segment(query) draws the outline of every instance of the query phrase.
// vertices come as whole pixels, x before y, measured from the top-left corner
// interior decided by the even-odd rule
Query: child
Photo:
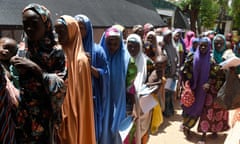
[[[17,42],[14,40],[10,38],[4,37],[0,39],[0,62],[5,70],[5,71],[9,79],[10,77],[9,69],[11,64],[10,63],[10,59],[17,54],[17,50],[18,50],[17,46]]]
[[[17,51],[17,43],[13,40],[9,38],[1,38],[0,41],[0,104],[0,143],[15,143],[15,126],[14,122],[12,118],[12,110],[16,107],[18,106],[18,102],[17,98],[19,94],[18,90],[14,87],[8,78],[10,77],[9,71],[10,61],[11,57],[15,55]]]
[[[165,55],[161,55],[156,57],[155,70],[153,71],[148,79],[148,81],[147,85],[150,86],[158,85],[158,89],[151,94],[155,97],[154,98],[160,103],[154,107],[153,110],[151,126],[151,133],[156,133],[160,125],[162,124],[163,120],[162,111],[164,111],[165,101],[165,91],[164,89],[166,80],[165,75],[165,70],[167,62],[167,58]]]

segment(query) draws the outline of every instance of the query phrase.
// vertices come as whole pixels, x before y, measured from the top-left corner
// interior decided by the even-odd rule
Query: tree
[[[215,23],[218,16],[219,16],[219,12],[220,8],[218,3],[216,2],[218,1],[208,0],[201,0],[200,11],[199,13],[200,25],[206,28],[210,29],[214,28]]]
[[[231,8],[232,8],[231,12],[230,13],[233,18],[233,24],[234,22],[233,27],[233,28],[238,29],[240,28],[240,1],[238,0],[232,0]]]
[[[179,7],[185,12],[189,14],[190,18],[190,27],[192,31],[196,32],[196,22],[197,22],[200,9],[201,0],[183,0],[179,3]]]

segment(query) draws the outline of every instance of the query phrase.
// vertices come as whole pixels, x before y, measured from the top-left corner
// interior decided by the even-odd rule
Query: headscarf
[[[166,50],[168,58],[168,62],[170,66],[170,71],[169,76],[172,77],[176,76],[177,70],[177,65],[179,61],[177,51],[175,47],[173,45],[171,39],[169,43],[166,43],[165,41],[164,48]],[[171,34],[170,30],[166,30],[168,34],[166,34],[165,33],[164,38],[170,34]]]
[[[146,36],[149,31],[153,28],[155,27],[151,24],[150,23],[146,23],[144,26],[144,38]]]
[[[102,47],[101,46],[94,43],[93,32],[93,28],[91,22],[87,16],[83,15],[76,15],[75,18],[76,20],[81,22],[85,25],[86,29],[86,36],[87,37],[83,38],[83,43],[85,51],[91,54],[91,65],[95,67],[98,71],[99,75],[98,79],[92,75],[92,84],[93,92],[94,106],[95,126],[97,142],[101,137],[102,131],[102,123],[104,115],[104,111],[103,111],[105,104],[105,100],[108,95],[109,79],[108,67],[105,53]]]
[[[193,89],[195,89],[197,86],[202,85],[207,81],[209,77],[210,67],[210,57],[211,59],[210,53],[210,49],[211,45],[210,44],[210,40],[206,37],[199,39],[200,44],[202,42],[206,42],[208,43],[207,52],[205,54],[201,54],[200,51],[200,50],[198,47],[194,55],[193,66],[193,83],[191,87]]]
[[[38,14],[43,22],[45,26],[46,30],[44,38],[41,41],[41,43],[40,48],[44,48],[43,49],[48,51],[50,47],[53,47],[56,43],[55,38],[53,33],[52,22],[50,17],[51,17],[50,11],[44,6],[39,4],[33,3],[30,4],[23,9],[22,13],[26,12],[28,10],[32,10]],[[29,49],[32,45],[30,41],[28,41],[28,47]],[[46,40],[47,39],[49,40]]]
[[[121,33],[122,32],[125,30],[125,27],[119,24],[116,24],[111,27],[118,29]]]
[[[134,34],[135,33],[139,30],[144,28],[143,27],[142,25],[141,25],[134,25],[132,30]]]
[[[113,116],[112,118],[113,120],[111,126],[111,130],[113,134],[117,134],[115,133],[119,130],[120,122],[125,118],[126,110],[126,81],[127,69],[130,57],[130,56],[127,50],[124,46],[124,44],[121,32],[115,28],[110,27],[106,30],[101,39],[100,44],[103,47],[106,54],[109,65],[110,73],[110,96],[111,102],[110,106],[111,108],[107,111],[111,111],[113,112],[109,114]],[[112,36],[116,36],[120,38],[120,47],[114,54],[110,54],[109,50],[106,44],[106,39]]]
[[[84,24],[86,28],[86,32],[87,34],[85,38],[82,39],[84,40],[82,40],[85,52],[88,52],[92,57],[92,49],[94,46],[93,32],[92,25],[90,20],[87,16],[83,15],[76,15],[74,18],[79,22],[85,23]]]
[[[212,45],[213,51],[213,56],[215,60],[218,64],[222,62],[223,60],[222,55],[223,57],[224,52],[226,49],[226,41],[225,36],[221,34],[218,34],[214,37]],[[215,49],[215,43],[214,45],[215,40],[219,37],[222,38],[224,42],[223,48],[219,51]]]
[[[190,50],[190,52],[195,52],[197,50],[194,51],[193,47],[193,43],[197,43],[195,42],[199,43],[199,38],[193,38],[191,41],[192,45],[191,43],[192,46]]]
[[[135,58],[134,56],[136,67],[137,65],[137,76],[135,77],[134,84],[136,91],[139,92],[139,91],[142,87],[146,80],[147,76],[147,58],[145,54],[143,52],[142,41],[140,37],[136,34],[130,34],[127,39],[127,45],[129,41],[131,41],[136,40],[134,41],[140,45],[140,49],[139,52]]]
[[[184,40],[184,42],[186,46],[186,50],[189,51],[190,51],[191,45],[192,47],[191,40],[194,36],[195,38],[195,33],[192,31],[188,31]]]
[[[61,128],[61,132],[60,132],[63,143],[87,143],[94,144],[96,140],[95,135],[94,121],[93,104],[92,92],[91,73],[89,63],[84,51],[80,30],[77,22],[74,18],[70,16],[65,15],[60,17],[66,22],[68,31],[69,39],[68,43],[63,45],[64,50],[66,54],[68,61],[68,82],[67,91],[62,108],[63,112],[63,122]]]

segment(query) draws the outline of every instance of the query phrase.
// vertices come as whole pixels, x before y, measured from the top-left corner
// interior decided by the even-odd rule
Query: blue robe
[[[103,112],[103,108],[105,101],[106,96],[108,95],[109,81],[109,75],[107,62],[106,55],[102,47],[101,46],[94,43],[93,34],[93,30],[91,22],[87,16],[83,15],[76,15],[74,19],[79,20],[85,24],[86,31],[86,35],[83,39],[83,43],[85,52],[89,54],[90,54],[91,60],[91,65],[97,69],[99,73],[99,78],[95,78],[92,74],[92,89],[93,93],[94,111],[95,130],[96,138],[96,142],[97,140],[98,142],[101,137],[102,131],[102,126],[104,113]]]
[[[129,60],[130,56],[126,48],[125,47],[122,37],[120,38],[121,42],[120,48],[112,55],[109,52],[107,47],[105,43],[105,34],[103,34],[102,38],[100,42],[100,43],[104,50],[107,56],[107,60],[109,65],[110,77],[110,85],[109,94],[106,98],[104,110],[103,130],[102,137],[100,141],[100,144],[122,144],[122,142],[118,131],[119,131],[120,124],[124,119],[126,116],[126,78]]]

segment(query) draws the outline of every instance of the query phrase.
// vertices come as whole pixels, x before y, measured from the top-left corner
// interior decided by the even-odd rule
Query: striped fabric
[[[1,66],[0,67],[0,143],[3,144],[15,144],[15,125],[12,119],[11,110],[11,103],[9,99],[9,94],[6,90],[6,79],[5,79],[3,70]]]

